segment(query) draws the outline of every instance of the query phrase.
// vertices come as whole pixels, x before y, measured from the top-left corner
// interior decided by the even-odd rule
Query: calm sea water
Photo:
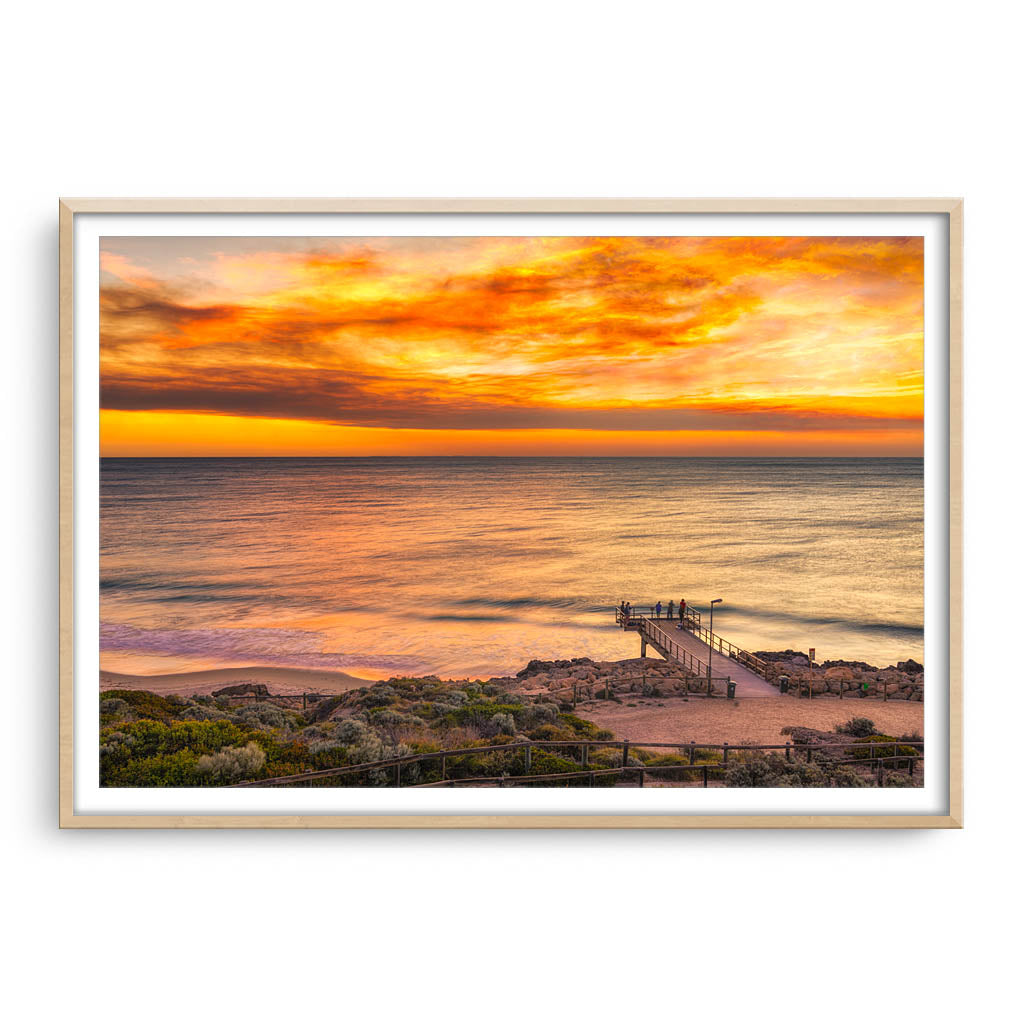
[[[923,467],[920,459],[593,459],[389,458],[385,459],[105,459],[101,471],[101,665],[110,670],[147,673],[257,664],[344,669],[368,677],[431,673],[459,677],[515,672],[533,657],[635,658],[639,641],[615,628],[611,609],[623,598],[641,605],[682,598],[703,611],[711,597],[724,598],[715,613],[716,632],[750,649],[816,648],[818,659],[849,658],[884,665],[909,657],[923,659]]]

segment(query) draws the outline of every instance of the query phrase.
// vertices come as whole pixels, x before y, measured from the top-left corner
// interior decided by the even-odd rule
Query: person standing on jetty
[[[656,604],[655,609],[656,613],[656,617],[660,619],[661,615],[662,607],[660,600]]]
[[[681,599],[679,605],[679,618],[680,622],[684,621],[685,615],[686,603],[685,599]]]
[[[668,603],[667,610],[667,618],[671,620],[674,616],[674,603],[671,599]]]

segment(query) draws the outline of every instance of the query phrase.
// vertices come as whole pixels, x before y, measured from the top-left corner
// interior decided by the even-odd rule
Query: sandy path
[[[786,743],[780,729],[789,726],[803,726],[826,731],[855,717],[870,718],[883,733],[892,735],[923,734],[923,704],[903,701],[847,700],[824,699],[807,701],[790,697],[775,696],[741,701],[669,698],[661,700],[636,700],[636,707],[601,701],[579,703],[576,714],[614,732],[617,738],[651,742],[766,743]]]
[[[100,689],[140,689],[163,695],[174,694],[185,696],[205,694],[229,685],[249,682],[266,684],[272,694],[340,693],[360,687],[372,685],[373,681],[359,678],[341,672],[273,667],[250,666],[246,667],[154,675],[131,675],[107,671],[100,671]]]

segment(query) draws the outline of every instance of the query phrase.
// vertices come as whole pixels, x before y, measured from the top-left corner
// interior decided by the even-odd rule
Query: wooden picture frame
[[[723,199],[252,199],[220,198],[132,199],[70,198],[60,200],[60,712],[59,735],[60,772],[59,823],[62,828],[749,828],[958,828],[963,826],[962,759],[962,373],[963,205],[960,199],[935,198]],[[75,419],[75,219],[90,214],[382,214],[510,214],[548,213],[565,214],[928,214],[945,220],[948,242],[948,503],[948,741],[942,744],[949,765],[945,804],[937,813],[905,814],[546,814],[176,814],[148,813],[107,814],[76,810],[74,779],[74,662],[76,638],[74,629]],[[78,686],[96,686],[95,679],[78,680]],[[77,643],[90,643],[92,638],[79,636]],[[91,552],[79,551],[78,558],[91,557]]]

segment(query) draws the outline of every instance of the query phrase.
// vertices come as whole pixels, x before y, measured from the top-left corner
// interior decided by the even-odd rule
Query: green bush
[[[598,738],[598,727],[592,722],[580,718],[573,714],[562,713],[558,715],[558,720],[564,725],[570,728],[575,735],[582,738]]]
[[[921,753],[916,748],[898,743],[895,737],[880,734],[876,734],[857,739],[854,747],[847,752],[858,760],[869,759],[876,757],[888,758],[893,757],[913,757]],[[870,744],[875,743],[873,754]]]
[[[239,780],[254,778],[262,769],[266,762],[266,753],[254,742],[249,742],[245,747],[239,748],[234,747],[222,749],[215,754],[205,755],[198,759],[196,770],[201,777],[208,779],[215,785],[226,785]]]
[[[101,770],[100,785],[106,787],[192,787],[202,785],[204,781],[197,771],[198,756],[191,752],[183,750],[173,754],[167,754],[115,766],[101,754]]]
[[[861,717],[853,717],[847,723],[835,727],[835,732],[845,735],[856,737],[868,737],[875,733],[875,724],[871,720]]]
[[[127,705],[131,712],[138,717],[167,723],[177,717],[180,711],[179,705],[169,699],[147,691],[137,690],[109,690],[101,693],[101,715],[106,701],[118,700]]]
[[[567,758],[559,756],[547,751],[533,749],[531,757],[531,775],[541,775],[579,772],[584,770],[578,763]]]

